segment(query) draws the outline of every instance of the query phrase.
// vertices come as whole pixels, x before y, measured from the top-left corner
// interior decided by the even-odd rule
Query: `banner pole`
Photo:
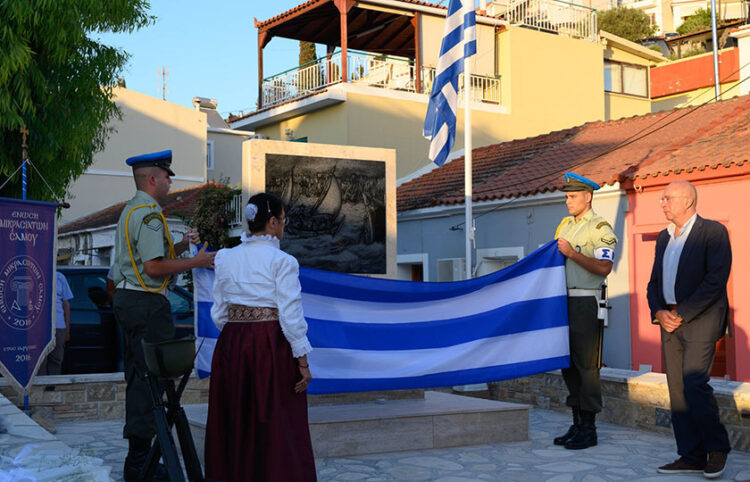
[[[472,243],[474,235],[472,216],[472,143],[471,120],[470,98],[471,88],[471,75],[470,62],[469,58],[464,58],[464,67],[465,119],[465,141],[464,145],[465,161],[465,255],[466,262],[465,271],[465,279],[470,279],[472,276]],[[474,9],[474,2],[471,0],[464,3],[464,13],[468,12]]]
[[[27,200],[27,170],[26,161],[28,156],[27,151],[27,137],[29,133],[24,123],[24,125],[21,130],[22,138],[22,198],[24,201]],[[24,390],[24,411],[28,416],[29,410],[29,399],[28,395]]]

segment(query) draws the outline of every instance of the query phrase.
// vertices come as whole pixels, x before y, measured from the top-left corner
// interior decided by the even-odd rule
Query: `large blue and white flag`
[[[476,36],[474,0],[450,0],[444,29],[444,33],[434,81],[428,105],[423,131],[423,136],[431,140],[429,157],[437,166],[442,166],[449,154],[455,139],[459,76],[464,70],[464,59],[476,54]],[[465,89],[469,82],[465,80]]]
[[[387,280],[300,268],[303,308],[308,324],[308,337],[313,347],[308,359],[314,379],[308,389],[309,393],[331,393],[452,386],[516,378],[569,366],[568,323],[564,260],[553,240],[512,266],[483,277],[458,282],[436,283]],[[197,307],[196,330],[202,346],[197,357],[197,369],[200,377],[210,375],[211,359],[218,332],[210,318],[213,271],[201,269],[193,271]]]

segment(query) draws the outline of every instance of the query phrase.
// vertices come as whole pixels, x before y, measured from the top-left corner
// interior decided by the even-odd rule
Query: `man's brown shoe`
[[[672,474],[695,473],[697,474],[704,473],[704,467],[694,465],[687,462],[680,458],[669,464],[664,465],[658,468],[656,472],[663,474]]]
[[[704,477],[710,479],[718,478],[724,473],[728,453],[716,451],[714,452],[709,452],[708,462],[703,472]]]

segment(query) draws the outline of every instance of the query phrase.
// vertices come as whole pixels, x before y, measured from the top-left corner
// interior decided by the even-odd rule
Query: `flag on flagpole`
[[[473,0],[450,0],[436,73],[428,105],[423,132],[423,136],[430,140],[429,158],[438,166],[442,166],[449,154],[455,140],[456,120],[458,97],[458,77],[464,70],[464,59],[476,54],[476,22]],[[463,4],[470,3],[470,7]]]
[[[434,283],[380,279],[300,268],[303,310],[308,324],[308,337],[314,349],[307,357],[314,378],[307,391],[314,394],[438,387],[487,382],[515,378],[566,367],[569,363],[569,353],[565,259],[558,250],[556,241],[551,241],[514,265],[482,277],[458,282]],[[219,333],[210,317],[213,270],[195,269],[193,275],[196,302],[196,328],[199,346],[196,367],[200,378],[209,375],[214,346]]]

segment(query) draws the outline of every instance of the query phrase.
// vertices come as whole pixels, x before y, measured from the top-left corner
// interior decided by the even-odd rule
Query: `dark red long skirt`
[[[282,334],[278,321],[261,322],[230,322],[225,325],[218,339],[213,356],[205,444],[206,479],[230,481],[316,481],[316,472],[309,431],[306,394],[294,393],[294,384],[301,378],[289,344]]]

